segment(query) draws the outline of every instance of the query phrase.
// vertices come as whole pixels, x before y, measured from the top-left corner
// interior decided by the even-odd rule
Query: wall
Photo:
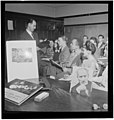
[[[65,18],[64,21],[64,25],[73,25],[76,24],[74,25],[79,24],[84,24],[93,23],[97,23],[108,22],[108,14],[102,14],[100,15],[85,16],[81,17]]]
[[[20,39],[20,34],[26,29],[25,24],[27,20],[27,19],[32,18],[36,20],[37,22],[37,26],[35,31],[37,32],[39,40],[40,39],[44,39],[46,38],[50,40],[51,39],[57,39],[59,35],[60,36],[61,34],[65,34],[63,33],[64,31],[63,20],[56,19],[47,17],[43,17],[35,15],[26,14],[22,13],[10,12],[5,12],[5,25],[4,23],[5,27],[5,40],[10,40],[14,39],[16,40]],[[12,20],[13,22],[13,28],[14,28],[13,30],[9,30],[8,27],[8,20]]]
[[[70,45],[70,43],[72,39],[72,38],[76,37],[80,39],[80,43],[82,44],[82,38],[84,34],[88,35],[89,38],[93,36],[98,37],[99,34],[103,34],[105,37],[106,39],[108,35],[108,13],[106,14],[99,14],[86,16],[76,17],[72,17],[64,18],[64,26],[65,24],[64,31],[65,35],[68,37],[69,41],[68,45],[69,43]],[[58,8],[60,9],[56,9],[56,17],[60,17],[76,15],[92,13],[103,12],[107,12],[108,10],[108,5],[106,4],[77,4],[75,5],[71,5],[60,7]],[[97,24],[97,23],[101,23],[101,24]],[[104,23],[106,23],[107,24],[102,24]],[[92,25],[87,25],[90,24]]]
[[[56,8],[55,11],[55,17],[61,17],[66,16],[77,15],[90,13],[101,12],[108,11],[108,4],[75,4],[73,5],[69,4],[69,5],[61,7]]]
[[[105,41],[107,39],[108,35],[108,24],[99,24],[95,25],[88,25],[74,26],[66,26],[64,32],[65,30],[65,34],[68,38],[69,39],[68,44],[70,44],[71,40],[75,37],[79,38],[80,42],[81,45],[82,43],[82,41],[83,35],[87,35],[89,38],[93,36],[94,37],[98,38],[99,33],[100,34],[103,34],[105,38]]]
[[[33,4],[27,3],[29,4],[25,3],[20,3],[22,4],[18,3],[19,4],[13,3],[15,4],[11,3],[13,4],[9,3],[11,4],[5,4],[5,11],[9,11],[14,12],[24,13],[36,15],[48,16],[49,17],[54,17],[54,8],[46,6],[44,7],[43,5],[39,4]]]

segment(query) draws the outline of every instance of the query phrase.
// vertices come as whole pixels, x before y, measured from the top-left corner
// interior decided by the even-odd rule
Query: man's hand
[[[40,43],[44,41],[42,39],[38,41],[40,42]]]
[[[80,95],[80,93],[81,90],[86,90],[86,89],[85,85],[81,85],[77,87],[76,90]]]
[[[81,85],[77,88],[81,91],[82,90],[86,90],[86,86],[85,85]]]
[[[38,51],[42,49],[37,46],[36,49]]]

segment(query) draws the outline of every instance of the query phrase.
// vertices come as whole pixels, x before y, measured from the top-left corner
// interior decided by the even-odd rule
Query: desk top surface
[[[100,90],[93,89],[91,96],[92,97],[83,97],[79,95],[75,94],[73,94],[69,93],[70,84],[69,82],[54,80],[48,79],[48,81],[52,89],[52,90],[46,92],[49,92],[49,97],[48,97],[41,102],[36,102],[34,101],[34,97],[41,93],[43,91],[40,91],[33,96],[24,103],[22,105],[18,106],[11,103],[7,101],[5,101],[5,110],[10,111],[40,111],[38,112],[45,111],[60,111],[58,112],[65,111],[69,112],[76,111],[92,111],[92,106],[93,104],[97,104],[102,107],[102,106],[104,103],[108,103],[108,93],[103,91],[98,91]]]

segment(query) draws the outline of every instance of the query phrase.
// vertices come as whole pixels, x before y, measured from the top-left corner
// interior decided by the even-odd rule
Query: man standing
[[[37,50],[41,50],[40,49],[38,46],[39,42],[37,33],[33,31],[36,29],[36,21],[33,19],[29,19],[26,24],[26,30],[20,35],[20,39],[23,40],[36,40]]]
[[[20,39],[23,40],[36,40],[36,44],[37,56],[38,63],[39,75],[41,75],[42,71],[42,64],[41,57],[45,54],[46,50],[46,45],[41,44],[44,42],[40,40],[38,40],[38,34],[34,31],[36,28],[36,21],[33,19],[29,19],[26,23],[26,30],[20,35]]]

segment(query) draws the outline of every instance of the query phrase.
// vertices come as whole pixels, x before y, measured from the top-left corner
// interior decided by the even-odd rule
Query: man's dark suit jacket
[[[29,35],[27,31],[24,31],[20,36],[20,40],[36,40],[36,44],[38,47],[39,42],[37,33],[33,32],[33,35],[34,39]]]
[[[66,62],[66,61],[68,58],[70,54],[70,52],[68,46],[65,46],[65,47],[61,52],[59,55],[59,62],[62,63]]]

